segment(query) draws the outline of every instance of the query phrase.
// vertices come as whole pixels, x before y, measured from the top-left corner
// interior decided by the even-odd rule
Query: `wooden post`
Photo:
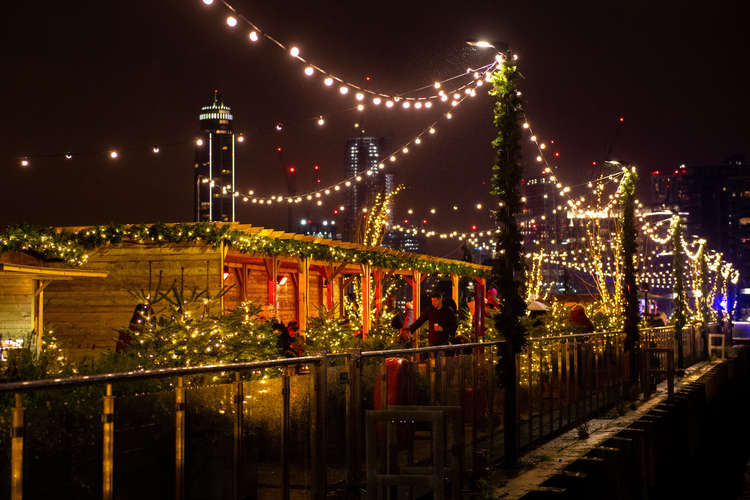
[[[361,294],[362,300],[361,309],[362,331],[362,339],[365,340],[370,329],[371,325],[370,316],[369,312],[371,307],[370,302],[370,295],[371,281],[370,274],[371,270],[369,265],[363,263],[361,266],[362,271],[361,288]]]
[[[279,262],[278,257],[273,257],[269,259],[264,259],[264,263],[268,279],[267,284],[268,285],[267,300],[268,305],[273,305],[274,317],[278,319],[278,276]]]
[[[461,306],[459,303],[459,278],[457,274],[451,274],[452,291],[451,296],[456,305],[457,309],[460,310]]]
[[[299,261],[298,266],[297,295],[297,320],[300,334],[304,336],[308,320],[309,310],[309,258],[304,258]]]
[[[417,270],[413,271],[411,282],[412,290],[413,320],[415,321],[421,314],[421,272]],[[419,342],[419,331],[417,330],[415,338],[415,347],[420,347]]]
[[[383,271],[378,269],[374,271],[375,296],[376,318],[379,318],[381,314],[383,303],[383,288],[382,284],[383,278]]]
[[[485,294],[486,280],[482,278],[476,278],[475,291],[475,311],[473,325],[474,337],[471,341],[477,342],[479,338],[484,338],[484,310]]]

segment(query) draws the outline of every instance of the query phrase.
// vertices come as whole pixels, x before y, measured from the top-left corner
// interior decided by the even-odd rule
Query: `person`
[[[431,302],[431,306],[423,312],[420,316],[408,329],[412,334],[423,324],[427,321],[429,322],[429,328],[428,341],[430,346],[445,345],[454,338],[457,327],[457,319],[455,310],[450,308],[443,303],[443,298],[440,293],[435,291],[430,294]]]
[[[406,329],[410,327],[414,323],[414,318],[413,303],[409,300],[405,305],[404,315],[403,328]]]
[[[488,315],[499,309],[499,302],[497,296],[497,290],[494,288],[492,288],[487,291],[485,302],[485,307],[484,309],[485,315]]]

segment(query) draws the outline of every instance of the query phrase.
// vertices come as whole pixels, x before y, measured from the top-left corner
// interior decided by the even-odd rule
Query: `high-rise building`
[[[697,236],[706,239],[708,248],[722,252],[724,260],[731,262],[740,273],[740,281],[737,288],[739,301],[737,311],[742,313],[742,319],[750,315],[750,165],[740,156],[735,156],[720,164],[684,164],[674,168],[653,170],[650,176],[652,196],[656,206],[687,213],[685,228],[686,237]]]
[[[361,177],[360,181],[355,181],[349,192],[349,197],[346,204],[345,215],[345,226],[343,231],[345,239],[349,241],[355,240],[363,219],[363,208],[371,206],[378,192],[385,192],[388,182],[390,182],[392,188],[393,181],[392,176],[389,181],[384,173],[378,166],[383,151],[384,139],[363,135],[346,141],[345,173],[349,177]],[[368,171],[374,172],[367,176]]]
[[[232,126],[233,117],[229,106],[225,105],[220,92],[215,89],[211,105],[202,107],[199,116],[201,133],[195,145],[194,180],[194,218],[196,222],[208,221],[236,222],[235,177],[235,137]]]

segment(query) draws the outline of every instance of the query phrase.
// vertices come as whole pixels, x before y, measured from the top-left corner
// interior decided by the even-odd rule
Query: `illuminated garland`
[[[412,91],[418,93],[427,89],[436,93],[426,96],[412,95],[408,92],[396,95],[368,89],[346,80],[303,58],[299,47],[286,44],[280,41],[241,13],[226,0],[220,2],[232,13],[225,18],[225,22],[228,28],[233,29],[237,28],[242,21],[248,28],[247,37],[250,44],[255,45],[263,38],[269,41],[283,51],[290,57],[304,64],[303,74],[309,78],[316,76],[320,76],[325,87],[339,86],[339,92],[342,96],[353,95],[356,102],[363,106],[366,98],[370,98],[373,105],[378,106],[382,104],[388,109],[399,107],[403,109],[413,109],[418,110],[424,107],[428,108],[432,105],[431,101],[436,100],[447,102],[452,94],[465,90],[472,82],[458,86],[448,91],[442,89],[443,84],[462,77],[480,78],[479,74],[483,69],[487,69],[493,62],[476,69],[470,69],[465,73],[447,78],[418,88]],[[202,0],[206,6],[214,5],[214,0]]]
[[[128,243],[147,243],[160,245],[174,243],[195,243],[200,242],[216,247],[223,243],[240,252],[265,256],[285,256],[337,262],[359,263],[389,269],[409,269],[418,270],[426,274],[456,274],[466,277],[485,277],[489,274],[486,269],[467,263],[438,262],[411,254],[385,249],[362,250],[297,240],[276,238],[248,233],[235,229],[229,224],[205,222],[194,223],[139,225],[117,225],[95,226],[75,232],[28,226],[9,227],[0,234],[0,253],[7,251],[19,251],[35,255],[45,260],[62,261],[75,266],[84,264],[88,258],[86,251],[110,244]]]

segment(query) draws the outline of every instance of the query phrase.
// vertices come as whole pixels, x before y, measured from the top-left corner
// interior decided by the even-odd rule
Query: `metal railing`
[[[0,491],[10,491],[12,500],[68,495],[78,498],[234,498],[324,498],[329,491],[340,490],[353,499],[364,483],[364,424],[366,411],[424,404],[460,407],[466,436],[462,461],[476,471],[503,457],[506,423],[515,417],[505,413],[502,365],[505,342],[485,343],[325,355],[224,365],[166,369],[0,384],[0,451]],[[579,423],[622,399],[630,380],[628,357],[622,332],[585,334],[532,339],[517,357],[519,446],[526,447]],[[430,447],[421,443],[423,431],[418,428],[407,438],[411,463],[430,461]],[[642,348],[664,348],[668,335],[649,330],[643,336]],[[688,340],[686,362],[700,359],[700,346]],[[666,368],[655,358],[654,373]]]

